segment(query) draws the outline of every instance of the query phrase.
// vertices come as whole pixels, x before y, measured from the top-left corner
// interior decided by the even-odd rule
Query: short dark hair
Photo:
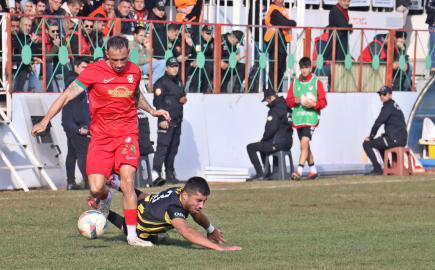
[[[395,37],[398,38],[402,38],[407,39],[407,33],[403,31],[396,31],[395,33]]]
[[[142,26],[137,26],[133,32],[133,34],[138,34],[142,31],[143,31],[147,30]]]
[[[109,38],[107,42],[107,50],[108,52],[111,47],[116,50],[122,50],[124,47],[128,49],[128,42],[127,38],[124,37],[119,35],[117,35]]]
[[[177,24],[172,24],[174,23],[168,25],[168,31],[171,30],[176,31],[180,30],[179,25]]]
[[[20,22],[20,17],[16,16],[11,16],[11,21],[14,22]]]
[[[306,57],[302,57],[299,62],[299,66],[302,68],[311,67],[311,62],[310,58]]]
[[[98,13],[96,14],[95,14],[94,18],[105,18],[102,14]]]
[[[59,26],[59,24],[56,20],[50,19],[48,19],[47,22],[48,26]]]
[[[106,0],[102,1],[105,3],[106,1],[110,1],[115,2],[115,0]]]
[[[120,0],[119,3],[120,4],[122,2],[127,2],[131,4],[131,1],[129,0]]]
[[[46,5],[46,1],[44,0],[35,0],[35,5],[36,5],[41,2],[42,3]]]
[[[197,193],[198,192],[203,195],[206,196],[210,195],[210,190],[209,186],[207,182],[204,178],[195,176],[190,178],[185,185],[183,189],[183,191],[187,192],[189,195],[193,195]]]
[[[72,6],[79,4],[77,5],[81,5],[83,1],[81,0],[68,0],[67,3],[69,5],[74,5]]]
[[[74,57],[74,66],[78,66],[77,67],[82,63],[84,62],[85,63],[89,64],[89,60],[86,58],[78,56]]]

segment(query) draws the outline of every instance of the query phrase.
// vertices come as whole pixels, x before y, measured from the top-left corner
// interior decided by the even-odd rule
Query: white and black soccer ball
[[[107,225],[107,221],[104,215],[98,211],[94,210],[90,210],[85,212],[79,217],[78,224],[77,224],[80,234],[89,239],[95,239],[101,237],[104,233],[106,229]]]

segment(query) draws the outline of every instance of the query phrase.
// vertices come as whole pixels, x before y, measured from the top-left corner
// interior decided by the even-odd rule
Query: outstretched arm
[[[222,236],[223,232],[217,228],[214,228],[211,224],[206,216],[200,211],[198,213],[192,216],[195,222],[204,228],[207,232],[207,239],[212,240],[218,243],[228,243]]]
[[[236,246],[227,247],[225,246],[220,246],[206,238],[199,232],[190,227],[184,219],[180,218],[176,218],[172,220],[172,224],[183,237],[190,242],[197,245],[216,250],[241,250],[241,248]]]
[[[45,131],[46,127],[52,118],[58,114],[67,103],[76,97],[85,90],[75,82],[72,82],[68,88],[60,95],[52,105],[46,115],[42,120],[41,122],[35,125],[34,126],[31,133],[33,137],[34,136],[38,135],[37,134],[42,132]]]
[[[162,116],[168,121],[172,120],[171,119],[170,116],[168,112],[164,110],[154,110],[143,95],[140,91],[141,90],[135,90],[138,92],[137,99],[137,107],[149,113],[153,116],[155,117]]]

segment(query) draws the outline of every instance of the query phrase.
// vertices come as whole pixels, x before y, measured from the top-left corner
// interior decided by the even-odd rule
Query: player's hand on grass
[[[216,242],[220,244],[223,243],[229,243],[222,237],[223,231],[222,231],[218,229],[216,227],[212,233],[207,233],[207,237],[208,239]]]
[[[36,136],[40,133],[44,132],[46,129],[47,124],[43,122],[38,122],[40,123],[35,124],[31,132],[31,135],[35,137]]]
[[[160,127],[163,129],[167,130],[169,127],[168,122],[167,121],[163,121],[159,123]]]
[[[220,249],[218,250],[223,251],[231,251],[242,250],[242,248],[237,246],[231,246],[227,247],[225,246],[220,246]]]
[[[301,101],[301,100],[300,96],[296,96],[294,99],[295,104],[299,104]]]
[[[164,110],[153,110],[149,112],[151,113],[150,114],[155,117],[163,116],[167,121],[170,121],[171,120],[170,116],[168,112]]]

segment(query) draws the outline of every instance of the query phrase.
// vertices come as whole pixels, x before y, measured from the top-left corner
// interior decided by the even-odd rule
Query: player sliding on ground
[[[42,121],[34,126],[32,132],[33,137],[44,131],[50,120],[69,102],[86,89],[89,91],[89,102],[92,120],[90,131],[92,137],[89,147],[87,158],[87,172],[91,196],[97,198],[98,210],[107,217],[113,192],[105,184],[113,169],[120,174],[123,193],[123,206],[128,232],[127,237],[129,245],[152,246],[151,242],[144,241],[138,238],[136,233],[137,215],[137,199],[134,189],[134,176],[138,166],[139,158],[137,111],[136,106],[155,117],[163,116],[170,122],[170,116],[166,111],[153,109],[138,89],[141,78],[140,69],[134,64],[126,60],[129,54],[128,45],[128,40],[119,36],[114,36],[107,40],[107,59],[89,65],[79,76],[59,97],[53,104]]]
[[[228,243],[222,236],[223,232],[218,229],[213,227],[207,218],[201,211],[207,198],[210,194],[210,190],[206,180],[200,177],[192,177],[187,182],[183,188],[171,188],[156,194],[149,195],[140,191],[135,189],[136,194],[138,198],[138,220],[137,231],[138,235],[141,239],[157,244],[159,236],[174,228],[186,239],[192,243],[212,249],[219,250],[241,250],[241,248],[236,246],[221,246],[211,241]],[[124,218],[111,210],[108,217],[109,221],[125,233],[125,223]],[[190,227],[185,220],[190,213],[195,222],[207,230],[207,238],[203,236],[200,232]],[[119,186],[120,180],[113,180],[109,184],[115,189],[122,192],[124,191]]]

